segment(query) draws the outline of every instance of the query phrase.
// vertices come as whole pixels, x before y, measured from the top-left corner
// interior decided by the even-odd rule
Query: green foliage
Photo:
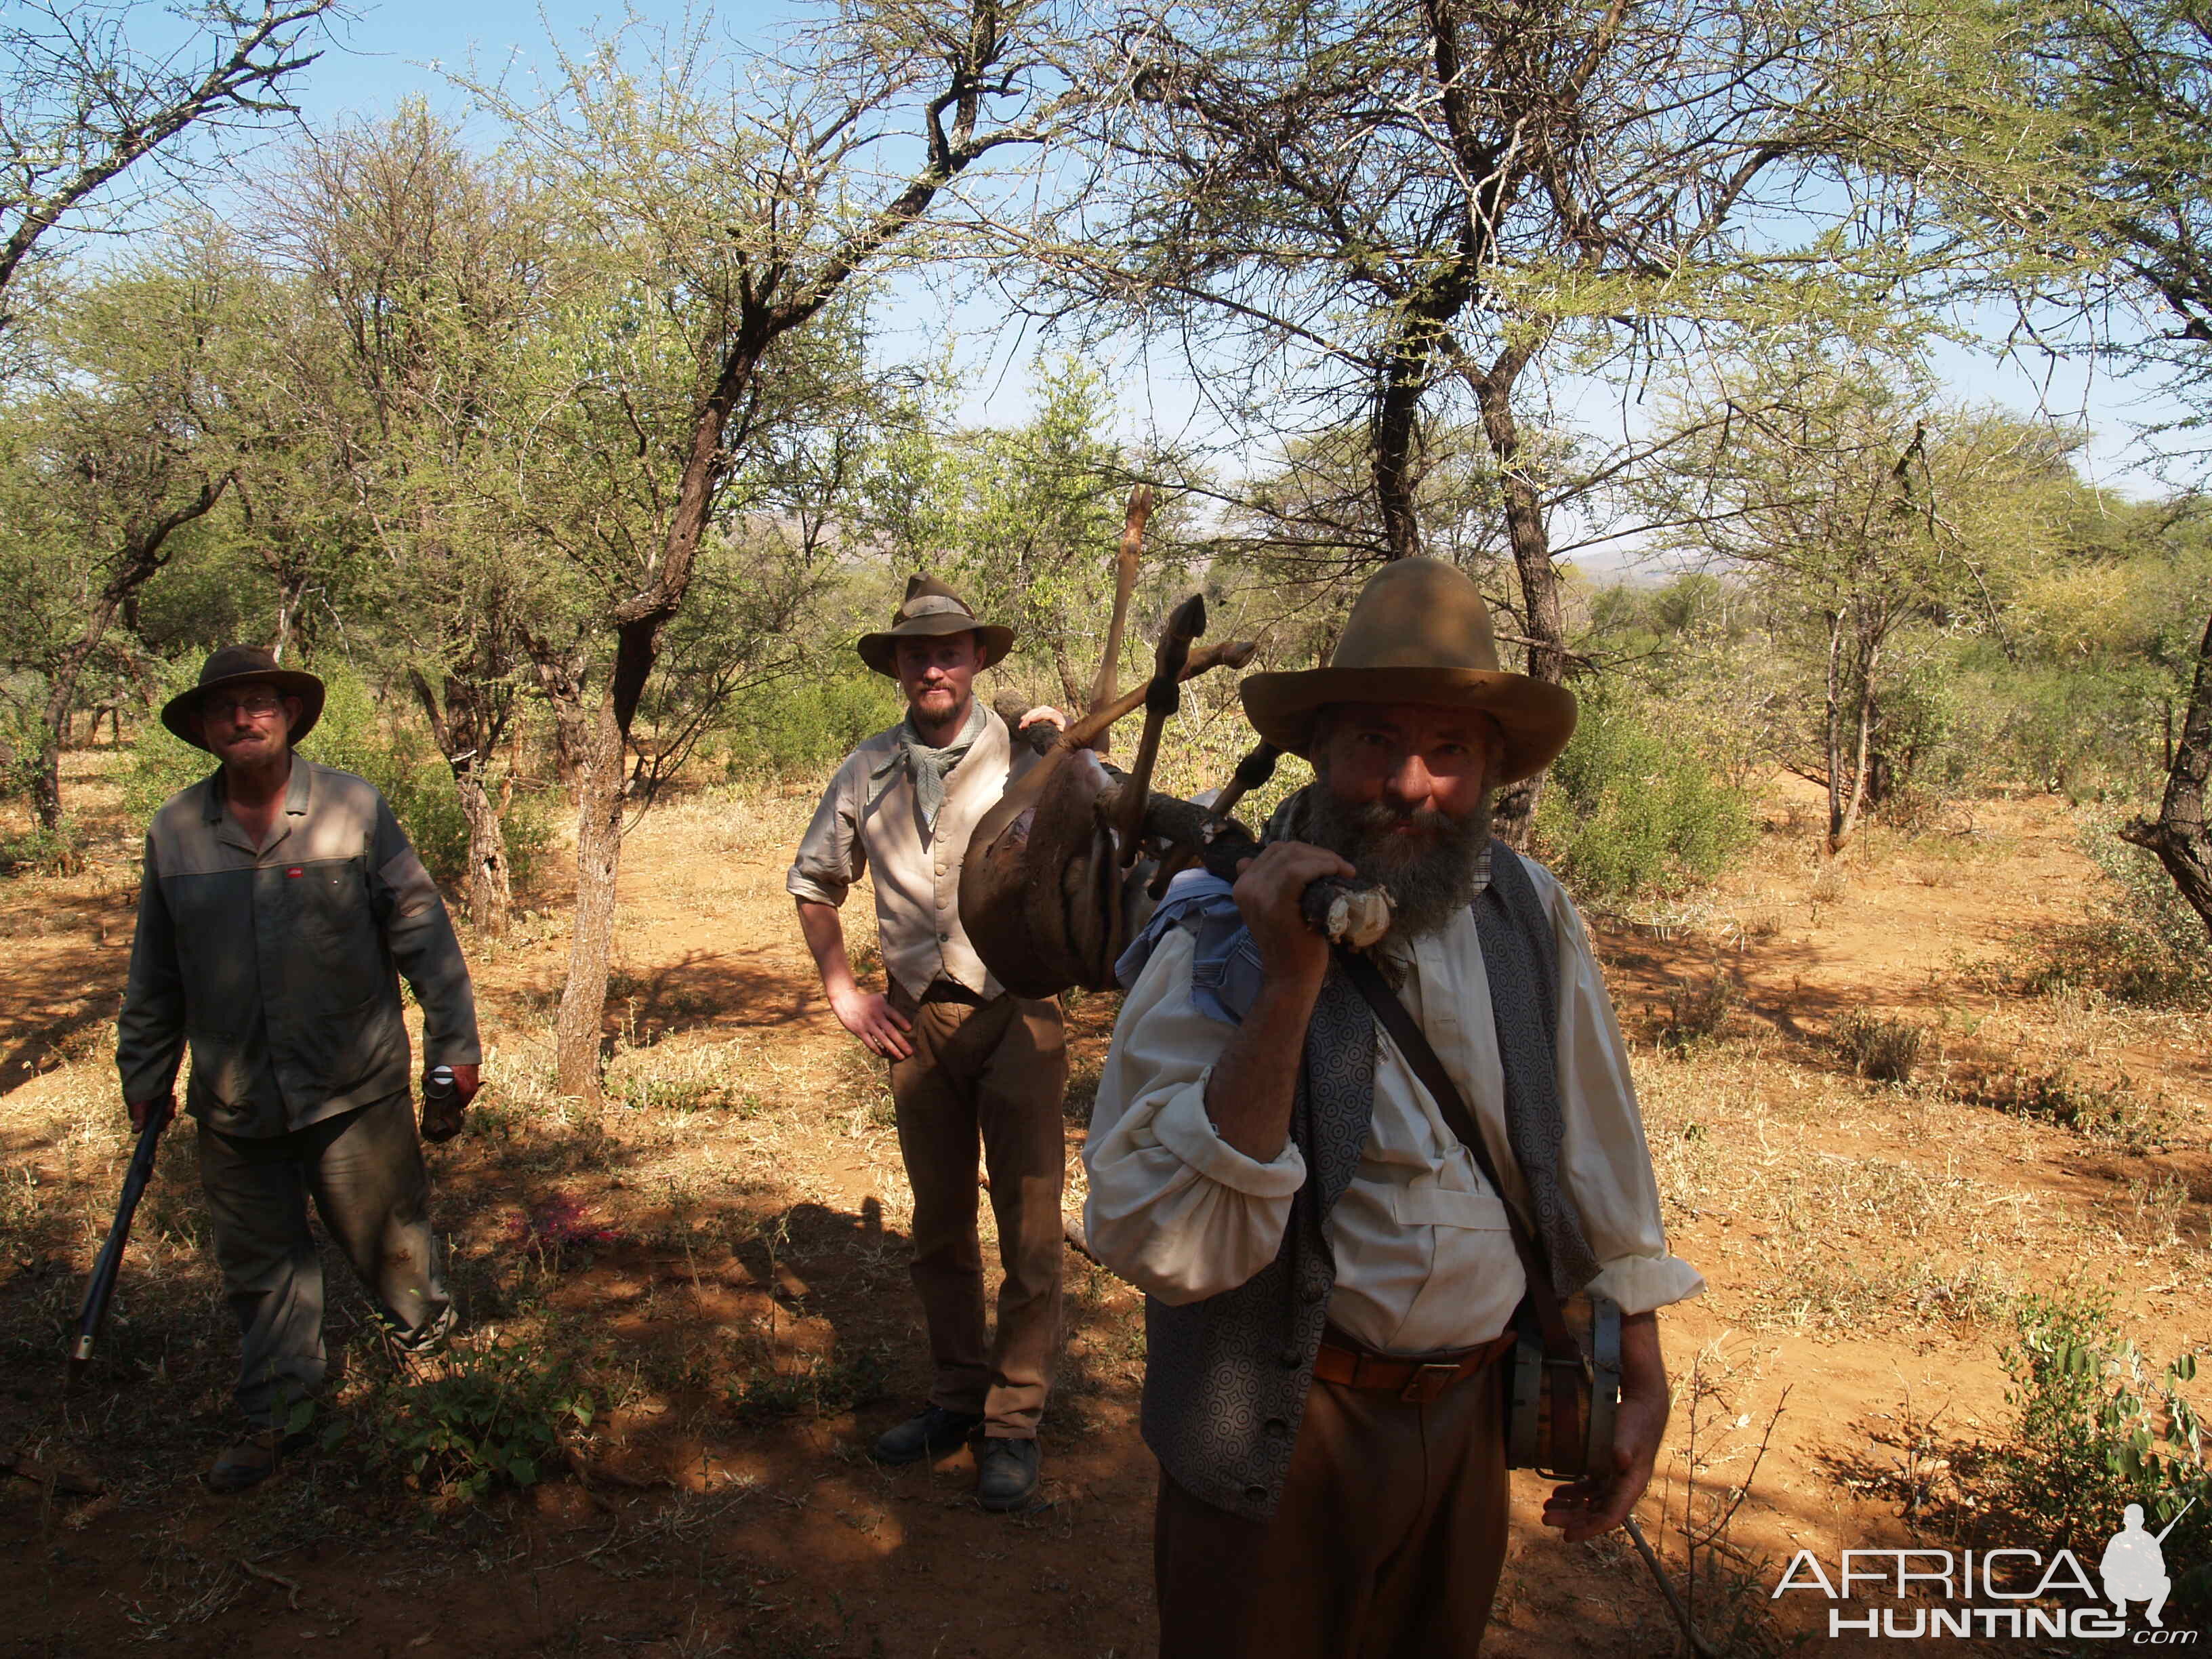
[[[1577,896],[1629,898],[1680,891],[1717,876],[1751,835],[1751,814],[1745,799],[1715,779],[1700,757],[1662,737],[1623,692],[1602,690],[1584,698],[1575,738],[1555,766],[1535,818],[1534,840],[1539,854]]]
[[[878,1399],[891,1370],[886,1355],[879,1349],[870,1349],[851,1357],[802,1356],[790,1370],[780,1370],[767,1362],[741,1375],[726,1389],[732,1411],[742,1420],[756,1421],[796,1415],[812,1417],[836,1416]]]
[[[2212,1606],[2212,1486],[2198,1411],[2181,1390],[2197,1376],[2196,1356],[2185,1353],[2160,1368],[2118,1334],[2108,1302],[2100,1297],[2030,1294],[2016,1304],[2017,1339],[2000,1352],[2013,1381],[2007,1396],[2017,1416],[2014,1434],[1994,1454],[1995,1499],[1999,1505],[2039,1528],[2049,1546],[2094,1550],[2120,1526],[2126,1504],[2142,1504],[2146,1529],[2154,1533],[2181,1516],[2163,1547],[2174,1590],[2166,1617]]]
[[[361,677],[343,665],[318,665],[328,690],[323,714],[298,751],[316,762],[360,775],[380,790],[434,879],[453,890],[465,878],[469,832],[448,769],[405,707],[380,706]],[[210,775],[216,764],[209,754],[177,738],[156,720],[146,723],[123,780],[126,807],[135,821],[146,821],[170,795]],[[523,890],[551,842],[550,815],[533,795],[519,794],[505,821],[509,863],[516,889]],[[183,661],[174,667],[161,695],[164,699],[193,683],[198,665]]]
[[[27,871],[50,875],[71,875],[82,868],[84,842],[82,833],[73,821],[65,817],[52,830],[34,824],[21,835],[0,837],[0,874]]]
[[[753,776],[811,781],[822,779],[861,740],[901,720],[904,706],[894,681],[861,668],[856,659],[851,670],[834,677],[785,678],[751,692],[735,705],[725,727],[726,769],[731,778]]]
[[[477,1502],[501,1484],[526,1489],[564,1461],[564,1436],[589,1427],[596,1412],[591,1394],[578,1389],[571,1365],[519,1342],[487,1336],[457,1339],[447,1354],[425,1364],[428,1375],[396,1380],[374,1395],[355,1433],[366,1443],[374,1464],[399,1472],[410,1484],[441,1496]],[[348,1437],[344,1425],[334,1425],[325,1442],[335,1446]]]

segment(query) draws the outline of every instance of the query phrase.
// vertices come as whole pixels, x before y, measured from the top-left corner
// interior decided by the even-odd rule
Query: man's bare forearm
[[[1264,1164],[1279,1156],[1288,1135],[1306,1032],[1321,982],[1288,981],[1271,977],[1264,981],[1241,1026],[1216,1064],[1209,1079],[1205,1101],[1207,1115],[1224,1141],[1238,1152]]]
[[[825,994],[833,999],[858,989],[846,950],[839,911],[832,905],[801,899],[796,904],[803,935],[819,972]]]

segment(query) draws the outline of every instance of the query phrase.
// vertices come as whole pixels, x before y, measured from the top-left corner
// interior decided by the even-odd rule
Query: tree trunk
[[[410,669],[408,677],[454,781],[458,799],[470,831],[465,898],[472,923],[487,936],[498,937],[507,930],[512,906],[511,876],[501,817],[504,799],[495,802],[487,786],[491,761],[506,721],[508,692],[456,674],[447,675],[442,705],[424,676]]]
[[[1841,659],[1843,617],[1840,610],[1828,615],[1829,642],[1824,711],[1824,733],[1828,814],[1827,832],[1823,843],[1823,856],[1832,856],[1839,846],[1844,818],[1842,794],[1842,713]]]
[[[616,888],[623,844],[623,739],[611,694],[603,697],[588,728],[584,753],[578,766],[579,799],[577,880],[568,972],[556,1015],[556,1069],[559,1091],[596,1105],[600,1102],[600,1046],[616,909]]]
[[[2212,619],[2199,648],[2190,697],[2171,764],[2160,817],[2155,820],[2136,819],[2118,831],[2123,839],[2156,854],[2184,898],[2212,931],[2212,836],[2208,836],[2205,800],[2208,776],[2212,776]]]
[[[1529,341],[1507,348],[1475,385],[1482,428],[1504,488],[1507,533],[1522,596],[1528,676],[1547,684],[1565,684],[1569,665],[1560,582],[1550,554],[1540,493],[1521,460],[1517,422],[1510,403],[1514,382],[1530,359],[1537,343]],[[1527,852],[1533,820],[1547,775],[1541,772],[1500,793],[1494,823],[1496,832],[1518,851]]]

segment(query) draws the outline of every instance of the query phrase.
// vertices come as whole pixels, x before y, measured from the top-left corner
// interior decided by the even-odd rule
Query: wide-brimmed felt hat
[[[323,681],[309,672],[283,668],[270,651],[249,646],[228,646],[217,650],[206,659],[195,686],[171,698],[160,712],[162,724],[178,738],[204,750],[209,747],[192,728],[190,716],[195,713],[199,699],[209,690],[235,684],[260,681],[273,684],[282,696],[300,697],[303,706],[300,719],[290,729],[289,740],[296,744],[314,726],[323,708],[326,694]]]
[[[1246,678],[1239,687],[1247,715],[1258,735],[1287,751],[1308,757],[1317,711],[1339,703],[1423,703],[1483,710],[1494,717],[1504,736],[1504,756],[1496,784],[1513,782],[1539,772],[1564,750],[1577,724],[1577,700],[1566,688],[1501,669],[1490,614],[1474,582],[1455,566],[1429,558],[1405,558],[1387,565],[1368,581],[1356,599],[1327,666],[1309,671],[1261,673]]]
[[[1007,626],[984,623],[975,617],[964,600],[934,578],[918,574],[910,578],[905,594],[889,629],[865,634],[855,642],[862,660],[875,672],[896,678],[896,641],[902,638],[938,636],[971,630],[977,635],[981,665],[986,667],[1004,657],[1012,647],[1015,635]]]

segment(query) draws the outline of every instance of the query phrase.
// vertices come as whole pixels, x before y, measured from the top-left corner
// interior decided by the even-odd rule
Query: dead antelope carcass
[[[1225,876],[1255,848],[1248,833],[1193,803],[1152,793],[1149,786],[1165,720],[1179,705],[1179,683],[1217,666],[1241,667],[1254,653],[1253,641],[1235,641],[1194,651],[1207,622],[1202,596],[1193,594],[1171,612],[1156,648],[1154,672],[1144,687],[1117,697],[1115,672],[1152,493],[1141,486],[1131,496],[1117,566],[1115,595],[1103,660],[1094,682],[1090,711],[1051,742],[1038,762],[977,824],[966,851],[959,890],[961,920],[971,942],[999,981],[1018,995],[1042,998],[1076,985],[1099,990],[1115,987],[1114,964],[1152,910],[1154,865],[1146,848],[1171,849]],[[1387,901],[1331,881],[1309,891],[1307,910],[1331,935],[1370,944],[1387,925]],[[1137,754],[1127,775],[1101,759],[1112,724],[1142,704],[1146,716]]]

